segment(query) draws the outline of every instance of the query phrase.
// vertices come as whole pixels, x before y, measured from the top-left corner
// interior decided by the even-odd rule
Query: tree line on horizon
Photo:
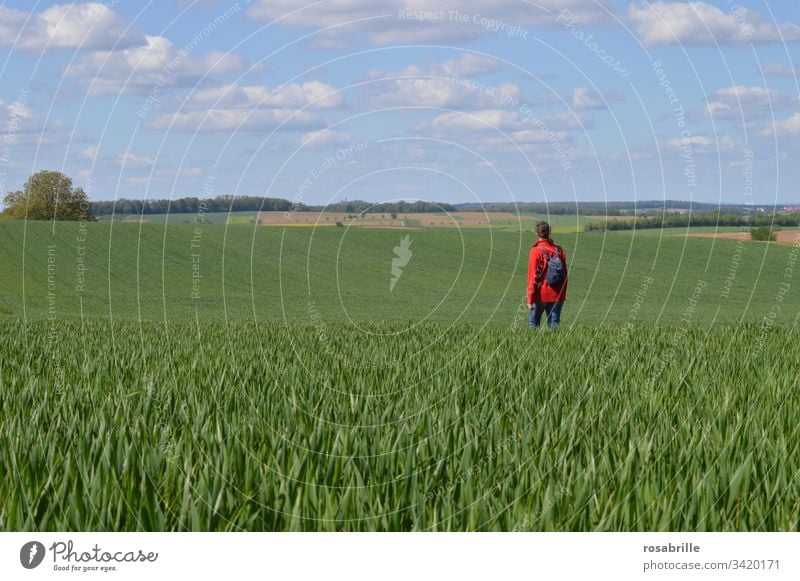
[[[752,214],[752,205],[716,205],[707,203],[672,200],[620,202],[486,203],[464,203],[460,204],[438,203],[428,201],[372,203],[360,200],[338,202],[326,205],[309,205],[281,198],[223,195],[205,199],[192,196],[174,199],[143,200],[123,198],[111,201],[91,201],[83,188],[73,186],[72,179],[61,172],[44,170],[31,175],[21,190],[7,193],[3,198],[4,206],[0,219],[55,220],[95,220],[96,216],[144,214],[186,214],[206,212],[274,211],[289,212],[338,212],[350,214],[376,213],[393,214],[490,211],[550,215],[580,214],[585,215],[628,216],[632,213],[662,211],[661,215],[653,217],[639,216],[624,220],[610,220],[603,223],[586,225],[586,231],[710,225],[798,225],[797,214],[779,213],[777,207],[768,208],[769,212]],[[670,213],[669,210],[687,210],[686,213]]]
[[[171,213],[176,214],[206,212],[275,211],[288,212],[340,212],[352,214],[368,213],[429,213],[458,211],[454,205],[422,201],[409,202],[403,201],[376,204],[359,200],[338,202],[325,205],[309,205],[280,198],[272,198],[253,196],[239,196],[222,195],[207,199],[188,197],[175,199],[143,200],[121,198],[113,201],[99,201],[91,203],[93,213],[97,215],[164,214]]]
[[[525,202],[513,203],[505,202],[473,203],[455,204],[459,211],[491,211],[519,213],[530,213],[548,215],[580,215],[629,216],[641,212],[651,213],[661,211],[665,212],[683,210],[690,212],[707,212],[714,211],[722,213],[746,213],[753,205],[719,204],[680,200],[644,200],[642,201],[582,201],[541,203],[537,202]]]
[[[656,216],[640,217],[624,220],[616,219],[584,224],[584,231],[589,232],[668,228],[698,226],[722,226],[751,227],[800,226],[800,212],[787,213],[723,214],[716,212],[705,212],[701,213],[671,214],[663,214]]]

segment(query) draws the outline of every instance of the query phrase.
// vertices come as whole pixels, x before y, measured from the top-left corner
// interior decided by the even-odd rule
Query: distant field
[[[171,224],[192,223],[201,218],[205,223],[223,225],[254,225],[256,220],[263,226],[335,226],[337,222],[350,227],[389,228],[490,228],[508,230],[532,230],[536,223],[542,220],[549,221],[555,234],[581,232],[586,223],[606,220],[603,216],[553,215],[514,214],[509,212],[402,213],[393,218],[390,213],[368,213],[363,215],[340,212],[290,212],[274,211],[266,212],[246,211],[229,213],[221,212],[200,214],[188,213],[120,215],[116,217],[115,222],[152,223],[167,223]],[[110,216],[99,216],[100,221],[110,221]]]
[[[488,228],[508,230],[532,230],[536,223],[547,219],[551,224],[554,233],[569,233],[581,231],[586,223],[605,220],[605,217],[598,216],[556,215],[550,216],[527,214],[516,214],[509,212],[460,212],[450,213],[399,213],[393,219],[390,213],[378,214],[367,213],[363,215],[332,212],[315,213],[311,212],[259,212],[260,224],[273,226],[280,225],[309,225],[322,226],[335,225],[337,221],[346,226],[381,228]]]
[[[613,233],[617,235],[625,235],[639,237],[655,237],[659,238],[667,236],[693,236],[716,237],[720,239],[733,239],[742,232],[748,230],[740,227],[732,226],[694,226],[690,227],[658,228],[614,231]],[[800,228],[787,227],[783,227],[779,233],[779,240],[784,242],[792,240]]]
[[[217,225],[194,225],[124,224],[88,224],[85,230],[86,243],[78,243],[80,225],[71,222],[45,223],[0,222],[0,272],[0,314],[46,318],[52,309],[60,317],[98,316],[131,319],[233,319],[309,320],[312,304],[326,319],[458,322],[506,324],[515,318],[524,293],[528,253],[535,236],[528,230],[430,228],[401,230],[361,228],[227,228]],[[707,283],[691,320],[700,323],[764,320],[764,300],[774,296],[792,256],[792,246],[747,242],[743,253],[734,241],[666,235],[647,231],[556,234],[556,240],[567,250],[571,274],[565,324],[606,324],[626,321],[646,276],[654,279],[637,311],[637,324],[678,323],[699,279]],[[390,291],[394,250],[407,234],[413,254],[396,286]],[[782,299],[781,321],[791,322],[800,309],[800,296],[795,291]],[[48,245],[53,247],[53,298],[48,294]]]
[[[686,236],[703,237],[707,237],[719,239],[744,240],[750,240],[750,235],[746,232],[716,232],[714,233],[694,233],[686,234]],[[800,241],[800,230],[795,229],[791,230],[782,230],[775,233],[775,242],[781,244],[785,244],[789,245],[796,244]]]
[[[116,215],[114,222],[153,223],[168,223],[172,224],[187,223],[193,223],[200,221],[209,224],[216,224],[220,225],[229,224],[248,224],[252,225],[257,212],[253,211],[247,211],[243,212],[209,212],[201,214],[197,213],[144,214]],[[111,222],[111,216],[99,216],[98,220],[102,222]]]

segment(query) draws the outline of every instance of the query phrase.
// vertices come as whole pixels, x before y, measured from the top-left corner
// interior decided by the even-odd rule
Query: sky
[[[91,3],[10,1],[0,4],[0,193],[20,189],[31,173],[45,169],[65,172],[95,200],[180,198],[187,196],[246,195],[280,197],[311,205],[358,199],[374,202],[420,199],[446,203],[603,201],[672,199],[747,204],[785,204],[800,201],[800,0],[699,2],[595,0],[255,0],[120,0]]]

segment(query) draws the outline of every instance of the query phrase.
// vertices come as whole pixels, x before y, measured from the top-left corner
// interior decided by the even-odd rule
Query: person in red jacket
[[[550,236],[551,228],[547,222],[541,222],[536,225],[535,229],[538,239],[531,248],[529,260],[527,294],[527,303],[530,314],[529,327],[539,327],[542,314],[547,313],[548,326],[553,329],[559,326],[562,307],[566,298],[567,282],[567,270],[566,257],[562,247],[555,245]],[[548,269],[559,270],[558,261],[553,262],[553,258],[560,258],[563,273],[553,272],[548,276]],[[563,279],[559,283],[552,279]],[[547,280],[553,281],[552,286]]]

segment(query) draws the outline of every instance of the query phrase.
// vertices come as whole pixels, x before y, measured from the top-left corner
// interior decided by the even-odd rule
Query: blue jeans
[[[560,323],[560,316],[563,305],[563,301],[559,302],[538,302],[534,303],[533,309],[530,310],[529,327],[539,327],[542,315],[546,312],[548,325],[551,328],[557,328]]]

